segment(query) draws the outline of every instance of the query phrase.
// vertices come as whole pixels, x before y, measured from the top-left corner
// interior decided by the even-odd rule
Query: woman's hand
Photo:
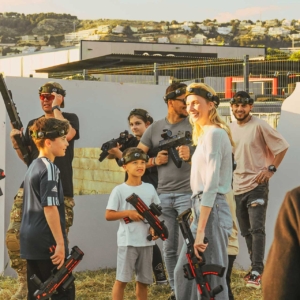
[[[197,233],[194,244],[194,251],[197,258],[201,261],[202,261],[202,258],[201,253],[203,253],[206,249],[208,245],[208,243],[205,244],[204,242],[205,234],[203,231],[199,232],[197,230]]]

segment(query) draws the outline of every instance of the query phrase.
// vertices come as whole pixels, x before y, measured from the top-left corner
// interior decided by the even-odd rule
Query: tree
[[[294,52],[293,55],[292,53],[289,59],[290,60],[295,61],[299,61],[300,59],[300,51],[296,51],[298,52]]]

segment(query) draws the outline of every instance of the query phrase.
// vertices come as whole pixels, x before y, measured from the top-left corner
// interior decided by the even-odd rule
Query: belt
[[[203,193],[203,191],[200,192],[193,197],[193,199],[202,195]],[[217,195],[222,196],[224,196],[224,194],[218,193],[217,194]]]

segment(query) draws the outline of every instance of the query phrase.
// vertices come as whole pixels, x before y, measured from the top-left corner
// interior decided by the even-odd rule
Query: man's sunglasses
[[[49,94],[43,95],[45,94],[41,94],[39,95],[40,99],[41,100],[45,100],[46,99],[50,101],[54,100],[55,96],[56,95]]]

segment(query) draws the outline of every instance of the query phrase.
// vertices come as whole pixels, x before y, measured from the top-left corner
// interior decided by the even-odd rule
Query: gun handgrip
[[[101,162],[107,157],[109,153],[105,151],[104,151],[100,154],[99,161]]]
[[[127,217],[123,218],[123,219],[126,225],[127,224],[132,222],[132,220],[128,217]]]
[[[147,239],[148,241],[152,241],[152,235],[150,233],[147,237]]]
[[[173,148],[170,148],[169,151],[172,161],[173,161],[177,168],[181,168],[182,164],[182,159],[180,158],[177,150]]]

